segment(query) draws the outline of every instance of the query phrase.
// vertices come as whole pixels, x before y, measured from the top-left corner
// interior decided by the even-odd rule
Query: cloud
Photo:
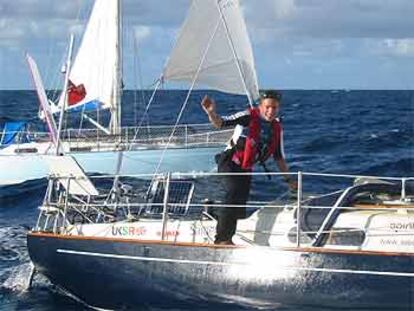
[[[143,41],[145,39],[150,36],[151,32],[151,28],[147,26],[135,26],[134,29],[134,35],[135,39],[139,42]]]
[[[334,39],[349,38],[373,38],[396,39],[414,38],[414,19],[411,15],[414,10],[414,1],[410,0],[263,0],[241,0],[249,31],[263,38],[255,40],[259,44],[264,41],[277,40],[284,37],[330,38]],[[75,0],[67,1],[45,0],[0,0],[0,31],[1,45],[14,44],[19,44],[33,37],[40,38],[67,38],[70,31],[74,30],[80,35],[93,4],[93,0]],[[153,27],[178,28],[184,19],[191,0],[153,0],[149,1],[123,0],[124,22],[135,27],[148,27],[140,29],[148,29]]]
[[[259,29],[267,29],[278,37],[293,36],[328,38],[401,38],[414,37],[414,19],[411,14],[414,10],[414,1],[407,0],[297,0],[253,0],[244,2],[246,15],[251,27]]]
[[[19,47],[23,49],[36,39],[40,41],[55,39],[59,40],[66,39],[70,30],[80,22],[80,6],[81,0],[67,1],[37,0],[24,0],[12,1],[0,0],[0,46],[9,47]]]
[[[1,16],[7,16],[14,19],[47,20],[56,18],[59,19],[74,19],[81,10],[85,3],[90,5],[91,0],[76,0],[66,1],[44,0],[18,0],[12,1],[4,0],[0,0],[0,10]]]
[[[367,45],[371,52],[371,53],[383,56],[398,57],[414,57],[414,37],[409,39],[388,39],[380,40],[373,42],[369,42]]]
[[[253,46],[259,75],[263,86],[272,87],[272,82],[281,87],[304,87],[308,85],[313,88],[345,84],[353,86],[375,84],[375,74],[368,75],[384,64],[383,85],[393,77],[400,76],[403,68],[412,68],[414,60],[414,19],[411,15],[414,11],[414,0],[240,0]],[[51,68],[50,73],[56,71],[66,50],[70,31],[75,33],[78,41],[83,31],[94,0],[72,0],[68,1],[46,0],[0,0],[0,44],[2,69],[9,70],[8,79],[0,77],[0,85],[18,85],[18,76],[12,73],[21,67],[27,70],[23,60],[24,51],[30,51],[38,62],[40,68]],[[135,41],[138,45],[145,80],[151,81],[162,71],[162,67],[173,45],[175,35],[184,19],[191,0],[123,0],[123,7],[126,41]],[[135,53],[132,44],[124,41],[126,55],[124,61],[127,73],[134,62]]]
[[[124,17],[128,22],[132,22],[137,25],[142,25],[152,27],[159,27],[174,28],[179,27],[185,17],[185,15],[190,6],[191,0],[154,0],[148,1],[126,0],[123,3],[123,7]]]
[[[273,4],[272,3],[271,7],[273,10],[272,15],[273,13],[275,17],[279,19],[283,19],[288,18],[294,14],[296,8],[295,3],[295,1],[291,0],[278,0],[277,5]]]
[[[81,35],[93,5],[93,0],[75,0],[67,1],[45,0],[0,0],[0,40],[0,45],[5,46],[18,46],[22,47],[34,38],[40,41],[49,39],[66,40],[71,32],[75,32],[76,35]],[[176,0],[172,1],[158,0],[146,1],[124,0],[122,10],[124,23],[136,29],[136,36],[141,39],[148,35],[151,27],[177,28],[183,20],[191,0]]]
[[[11,42],[17,42],[22,38],[24,37],[26,33],[25,28],[27,27],[21,27],[15,20],[8,18],[1,18],[0,21],[0,45],[9,45],[13,43]]]

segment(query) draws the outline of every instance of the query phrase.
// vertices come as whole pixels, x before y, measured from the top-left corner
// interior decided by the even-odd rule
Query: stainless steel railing
[[[140,128],[134,127],[122,127],[119,134],[107,134],[98,129],[65,129],[60,136],[63,143],[74,149],[83,147],[98,150],[107,149],[117,145],[117,149],[132,149],[141,146],[160,146],[164,145],[169,141],[173,126],[148,126]],[[204,144],[208,145],[215,144],[224,144],[228,141],[232,134],[233,129],[218,130],[212,128],[210,124],[188,124],[177,126],[171,139],[170,144],[178,144],[181,146],[194,146]],[[18,148],[28,141],[42,143],[50,141],[49,134],[46,132],[18,131],[20,132],[7,132],[17,135],[14,144]]]
[[[119,209],[126,209],[125,218],[131,210],[142,211],[150,204],[145,201],[145,195],[140,195],[135,191],[123,195],[118,192],[104,191],[100,190],[100,196],[82,198],[78,196],[71,196],[69,190],[73,176],[63,177],[54,177],[50,178],[48,190],[43,205],[43,220],[39,217],[35,230],[49,230],[55,232],[64,232],[59,227],[66,228],[74,224],[66,218],[71,209],[84,216],[84,221],[91,223],[95,222],[101,212],[101,220],[105,217],[109,221],[117,220],[107,213]],[[328,206],[309,206],[304,199],[303,191],[306,186],[306,178],[313,178],[344,179],[350,181],[363,178],[368,181],[375,181],[379,180],[396,183],[401,187],[399,195],[394,198],[399,200],[401,207],[389,207],[371,206],[370,210],[393,212],[400,212],[402,208],[407,211],[414,212],[414,195],[407,192],[407,183],[414,181],[414,177],[387,177],[316,173],[299,172],[287,174],[297,177],[298,185],[295,201],[282,204],[275,202],[273,198],[268,201],[249,201],[245,208],[260,209],[265,205],[270,208],[288,208],[296,210],[296,247],[302,246],[301,238],[306,234],[313,234],[317,236],[331,232],[325,226],[331,216],[334,209],[339,209],[344,211],[361,210],[361,207],[332,205]],[[173,204],[177,206],[189,204],[189,209],[197,209],[201,212],[207,204],[199,199],[186,203],[171,202],[169,189],[172,178],[194,178],[219,177],[225,175],[251,175],[255,178],[261,178],[265,175],[280,176],[286,173],[265,173],[255,172],[234,174],[226,173],[177,173],[159,174],[153,175],[164,183],[164,195],[162,201],[150,203],[154,206],[158,206],[161,210],[160,217],[162,225],[162,232],[166,232],[170,216],[169,209]],[[314,231],[303,231],[299,223],[302,212],[307,209],[330,209],[318,230]],[[63,195],[54,193],[57,188],[56,183],[65,178],[66,191]],[[122,176],[130,180],[134,177],[138,180],[148,178],[148,174]],[[216,201],[207,206],[218,208],[231,206]],[[105,180],[115,176],[91,176],[94,181]],[[54,213],[59,220],[54,219],[53,227],[49,227],[50,217]],[[108,195],[110,192],[119,194],[119,198],[115,198]],[[397,235],[402,234],[390,231],[388,235]],[[343,195],[347,194],[345,189]],[[270,234],[277,234],[276,231]],[[186,215],[182,215],[184,220]]]

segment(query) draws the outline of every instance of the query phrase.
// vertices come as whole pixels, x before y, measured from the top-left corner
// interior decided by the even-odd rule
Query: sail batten
[[[197,84],[211,87],[225,92],[237,94],[246,94],[254,99],[258,97],[258,85],[252,49],[245,23],[240,10],[239,0],[193,0],[189,12],[180,32],[178,39],[165,68],[163,75],[164,80],[191,82],[197,73]],[[200,59],[204,59],[200,69]],[[202,57],[206,52],[206,57]]]

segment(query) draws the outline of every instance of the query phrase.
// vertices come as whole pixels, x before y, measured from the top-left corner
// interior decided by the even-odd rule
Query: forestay
[[[84,104],[88,104],[95,107],[99,104],[101,108],[117,110],[118,92],[120,80],[119,65],[119,54],[118,50],[119,38],[118,20],[119,16],[119,6],[118,1],[96,0],[81,43],[79,48],[70,73],[69,80],[76,86],[83,84],[87,95],[79,102],[69,108],[77,107]],[[60,104],[61,106],[64,98],[60,98]]]
[[[192,82],[196,78],[196,83],[226,92],[236,94],[248,94],[253,100],[258,98],[258,85],[251,45],[244,20],[242,16],[238,0],[193,0],[191,7],[165,69],[163,75],[163,80]]]

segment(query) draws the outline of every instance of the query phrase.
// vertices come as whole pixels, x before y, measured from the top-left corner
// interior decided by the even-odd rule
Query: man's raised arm
[[[221,128],[223,123],[223,121],[221,117],[216,113],[215,109],[216,107],[215,102],[206,95],[203,99],[201,103],[201,105],[207,114],[212,125],[216,128]]]

